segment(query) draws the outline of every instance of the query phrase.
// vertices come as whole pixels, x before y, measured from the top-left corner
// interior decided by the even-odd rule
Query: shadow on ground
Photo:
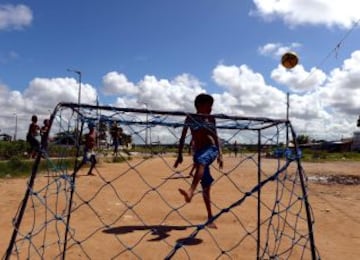
[[[170,236],[170,232],[174,230],[178,231],[181,230],[186,230],[186,229],[195,227],[197,226],[182,226],[160,225],[156,225],[144,226],[138,225],[135,225],[131,226],[123,226],[115,227],[104,230],[103,231],[104,233],[120,235],[121,234],[125,234],[134,232],[139,231],[147,231],[152,232],[150,233],[156,237],[152,238],[147,241],[159,241],[164,239]],[[201,239],[193,238],[181,238],[176,241],[184,245],[196,245],[201,243],[202,241]]]

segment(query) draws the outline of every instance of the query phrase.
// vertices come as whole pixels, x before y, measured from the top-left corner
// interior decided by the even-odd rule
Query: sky
[[[354,131],[360,130],[356,125],[360,112],[360,0],[205,0],[111,0],[43,1],[39,0],[7,1],[0,0],[0,133],[14,135],[17,120],[17,138],[24,138],[32,114],[38,114],[41,123],[59,102],[77,102],[79,97],[79,74],[74,71],[81,71],[81,103],[110,105],[120,107],[140,107],[161,110],[194,112],[193,99],[198,93],[210,93],[215,99],[213,113],[224,113],[228,115],[286,119],[286,97],[289,92],[290,112],[289,117],[298,135],[303,134],[313,139],[337,140],[352,137]],[[281,56],[288,51],[296,52],[299,58],[299,64],[289,71],[280,64]]]

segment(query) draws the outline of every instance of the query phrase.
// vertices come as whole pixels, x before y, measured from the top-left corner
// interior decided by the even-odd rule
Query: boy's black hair
[[[205,104],[213,105],[214,100],[212,96],[208,94],[203,93],[196,96],[194,103],[196,109],[198,109],[199,106]]]
[[[37,122],[38,119],[36,115],[33,115],[31,118],[32,123],[33,122]]]

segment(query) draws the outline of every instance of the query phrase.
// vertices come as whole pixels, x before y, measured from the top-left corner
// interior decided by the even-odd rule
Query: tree
[[[305,144],[309,143],[310,138],[308,137],[310,136],[304,135],[298,135],[296,138],[297,143],[300,144]]]
[[[104,144],[105,143],[106,145],[107,141],[107,136],[108,126],[106,122],[104,121],[100,121],[98,124],[98,140],[100,144]]]
[[[56,133],[55,137],[53,138],[53,142],[57,144],[68,145],[74,145],[75,143],[76,135],[74,131],[63,131],[65,132],[60,132]]]

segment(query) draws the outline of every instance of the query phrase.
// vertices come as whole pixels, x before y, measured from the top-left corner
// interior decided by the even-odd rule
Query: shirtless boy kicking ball
[[[185,120],[184,127],[179,141],[178,156],[174,165],[175,169],[183,160],[182,152],[188,128],[190,128],[193,142],[194,154],[195,174],[191,185],[188,190],[179,189],[179,192],[183,195],[186,202],[191,202],[193,196],[197,186],[200,181],[203,189],[202,193],[209,220],[213,217],[211,209],[210,190],[211,185],[214,179],[212,177],[210,173],[210,165],[216,158],[221,169],[223,166],[222,156],[216,129],[216,124],[215,119],[211,114],[212,106],[214,101],[213,97],[207,94],[199,94],[195,99],[194,104],[197,112],[195,116],[187,116]],[[208,226],[216,229],[216,224],[212,223]]]

